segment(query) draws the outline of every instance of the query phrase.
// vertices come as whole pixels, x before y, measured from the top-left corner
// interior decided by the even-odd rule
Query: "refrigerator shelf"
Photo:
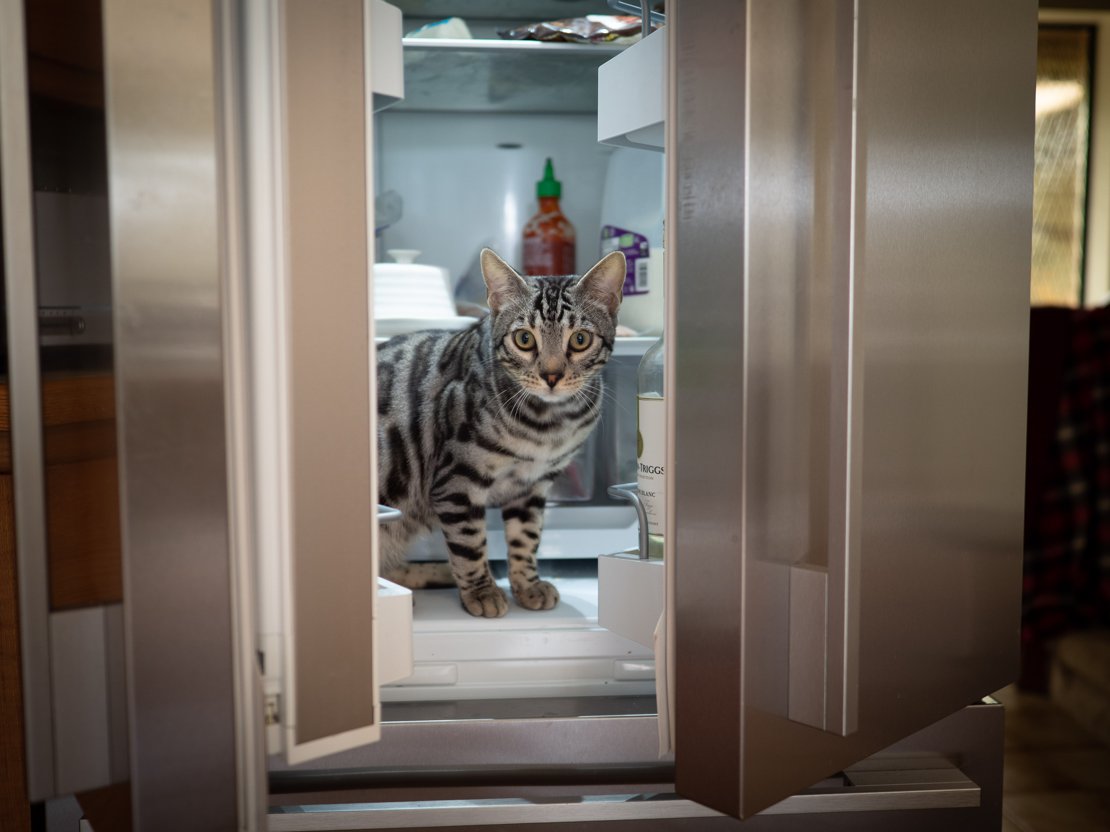
[[[624,50],[623,46],[552,43],[529,41],[404,38],[405,100],[395,105],[394,110],[444,112],[595,113],[597,109],[597,69],[602,64]]]

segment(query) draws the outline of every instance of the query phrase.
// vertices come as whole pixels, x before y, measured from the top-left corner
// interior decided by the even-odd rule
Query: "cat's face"
[[[495,358],[516,383],[531,394],[545,400],[554,401],[573,396],[598,374],[611,354],[626,267],[623,254],[616,252],[607,255],[582,277],[522,277],[490,250],[482,251],[481,264],[488,291],[492,320],[493,351]]]

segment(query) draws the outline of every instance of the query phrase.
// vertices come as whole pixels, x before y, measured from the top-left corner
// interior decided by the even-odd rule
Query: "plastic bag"
[[[530,24],[498,32],[503,39],[548,41],[580,43],[600,43],[638,34],[641,28],[640,17],[619,15],[588,15],[584,17],[564,19]]]

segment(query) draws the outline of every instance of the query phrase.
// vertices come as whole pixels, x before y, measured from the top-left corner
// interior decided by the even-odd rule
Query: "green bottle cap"
[[[537,182],[537,189],[536,193],[538,198],[549,197],[561,197],[561,182],[554,178],[552,159],[548,158],[546,161],[543,179]]]

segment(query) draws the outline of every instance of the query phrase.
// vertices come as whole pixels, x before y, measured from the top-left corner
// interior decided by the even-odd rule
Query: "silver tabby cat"
[[[391,339],[377,350],[380,502],[403,510],[403,521],[382,527],[382,574],[413,589],[448,579],[442,564],[406,564],[405,551],[414,537],[440,526],[446,539],[451,571],[465,609],[474,616],[500,617],[509,610],[505,593],[496,585],[487,560],[486,506],[500,506],[508,545],[510,586],[517,603],[530,610],[551,609],[559,601],[556,587],[539,577],[536,562],[547,491],[586,439],[598,418],[602,402],[601,370],[611,355],[626,266],[623,253],[608,254],[583,276],[522,277],[488,248],[480,258],[491,312],[467,331],[424,331]]]

